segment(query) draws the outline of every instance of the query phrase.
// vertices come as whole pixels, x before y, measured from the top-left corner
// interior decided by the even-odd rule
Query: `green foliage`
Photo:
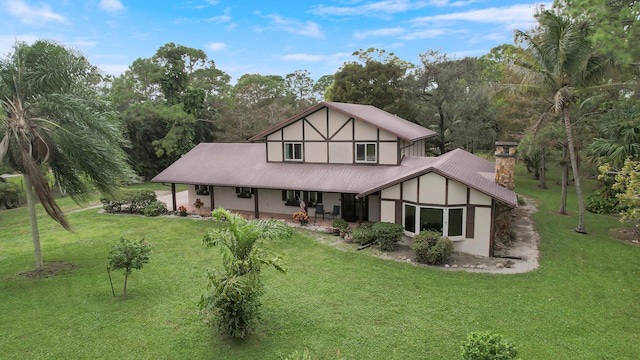
[[[341,231],[346,231],[349,227],[349,225],[347,221],[343,219],[335,219],[332,224],[333,228],[341,229],[339,230]]]
[[[143,209],[143,214],[148,217],[153,217],[158,216],[164,214],[168,212],[168,210],[165,203],[161,201],[153,201],[155,202],[151,202],[148,206]]]
[[[467,360],[508,360],[515,359],[517,355],[517,350],[514,344],[505,339],[501,335],[488,332],[472,332],[467,335],[467,339],[462,345],[462,359]]]
[[[601,173],[598,177],[602,182],[602,186],[600,189],[593,192],[588,196],[586,207],[588,211],[598,214],[609,214],[618,213],[623,210],[623,208],[617,195],[623,193],[622,189],[614,189],[613,186],[615,181],[614,176],[607,173]],[[608,171],[606,167],[601,167],[601,171]]]
[[[375,242],[376,241],[376,237],[375,233],[372,229],[373,224],[367,223],[363,223],[358,225],[353,229],[352,233],[354,242],[359,244],[364,245]]]
[[[404,229],[402,225],[393,223],[383,222],[378,222],[373,225],[371,229],[378,242],[379,247],[383,251],[391,251],[395,249],[397,243],[401,240],[404,233]]]
[[[453,253],[454,246],[452,241],[446,237],[442,237],[440,233],[431,231],[423,231],[413,237],[413,249],[416,254],[416,258],[418,262],[434,265],[441,264]]]
[[[260,296],[263,292],[263,286],[260,276],[262,266],[272,266],[282,273],[286,272],[285,264],[281,256],[267,251],[264,247],[263,241],[269,239],[292,237],[292,229],[284,222],[272,220],[257,220],[249,221],[238,215],[221,208],[212,211],[212,217],[218,221],[225,219],[228,223],[229,227],[212,229],[203,239],[204,244],[208,247],[220,245],[220,249],[223,255],[223,269],[213,269],[208,272],[209,281],[206,292],[201,298],[199,305],[204,312],[212,318],[213,322],[222,333],[236,339],[242,339],[249,335],[259,317]]]
[[[137,213],[142,214],[148,206],[157,201],[157,196],[153,190],[142,189],[144,190],[121,190],[115,193],[107,195],[103,195],[100,199],[103,205],[104,210],[111,213],[120,212]]]
[[[19,206],[18,191],[18,187],[14,183],[6,181],[4,178],[0,178],[0,206],[4,206],[7,209],[11,209]]]
[[[620,221],[629,223],[633,230],[636,240],[640,240],[640,161],[633,161],[627,158],[622,169],[615,175],[615,182],[612,187],[613,190],[620,191],[620,193],[616,195],[620,201],[620,204],[623,208],[620,214]],[[608,172],[607,166],[604,166],[600,169],[603,174]]]
[[[133,269],[142,269],[143,265],[149,262],[149,257],[151,250],[151,245],[143,239],[136,241],[131,241],[123,237],[121,237],[117,242],[113,244],[109,254],[109,264],[111,268],[115,270],[124,269],[125,280],[123,290],[123,297],[126,298],[127,280]]]

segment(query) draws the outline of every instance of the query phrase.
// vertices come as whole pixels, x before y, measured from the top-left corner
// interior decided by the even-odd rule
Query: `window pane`
[[[463,209],[449,209],[448,228],[448,236],[462,236],[463,213]]]
[[[356,144],[356,160],[359,161],[365,161],[366,157],[365,156],[365,145],[363,144]]]
[[[302,158],[302,144],[293,144],[294,148],[294,159],[299,160],[303,159]]]
[[[366,161],[376,162],[376,145],[374,144],[366,144]]]
[[[404,227],[405,230],[409,232],[415,233],[415,219],[416,207],[411,205],[405,205]]]
[[[440,232],[442,235],[443,229],[443,209],[429,208],[420,208],[420,231],[433,231]]]
[[[285,159],[289,159],[288,160],[292,159],[292,152],[293,144],[285,144]]]

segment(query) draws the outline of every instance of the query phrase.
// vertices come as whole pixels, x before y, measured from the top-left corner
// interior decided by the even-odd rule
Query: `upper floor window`
[[[376,161],[376,143],[356,143],[356,162],[360,162],[375,163]]]
[[[302,143],[296,142],[297,143],[287,142],[285,144],[284,142],[285,151],[285,155],[284,157],[285,161],[302,161]]]

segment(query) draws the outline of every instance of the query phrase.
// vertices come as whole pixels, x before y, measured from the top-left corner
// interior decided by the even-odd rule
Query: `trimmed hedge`
[[[161,201],[154,201],[148,206],[143,210],[143,214],[148,217],[153,217],[158,216],[164,214],[168,212],[168,210],[165,203]]]
[[[375,242],[377,242],[381,250],[386,251],[390,251],[395,250],[396,244],[401,240],[404,233],[402,225],[385,222],[379,222],[372,225],[370,224],[359,224],[353,231],[353,238],[355,242],[362,245],[366,245]]]
[[[131,213],[143,214],[145,208],[157,201],[157,196],[153,190],[122,190],[110,196],[104,196],[99,199],[103,205],[104,210],[110,213],[124,212]]]

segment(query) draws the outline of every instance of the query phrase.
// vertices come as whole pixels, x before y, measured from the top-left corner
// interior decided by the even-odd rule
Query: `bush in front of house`
[[[349,225],[347,221],[343,219],[335,219],[332,224],[333,228],[341,229],[339,230],[342,232],[346,231],[349,227]]]
[[[462,359],[467,360],[508,360],[515,359],[517,355],[517,350],[515,345],[498,334],[493,334],[489,332],[480,332],[482,333],[472,332],[467,335],[467,339],[462,346]]]
[[[143,214],[148,217],[153,217],[158,216],[164,214],[168,212],[168,210],[165,203],[161,201],[155,201],[150,204],[143,210]]]
[[[416,259],[418,262],[433,265],[442,264],[453,252],[454,247],[452,241],[446,237],[442,237],[439,232],[427,231],[423,231],[413,237],[413,249],[416,254]]]
[[[404,233],[404,229],[402,225],[393,223],[385,222],[376,222],[372,227],[373,234],[377,240],[381,251],[391,251],[395,250],[397,243],[401,240]]]
[[[356,226],[352,231],[353,241],[361,245],[365,245],[371,243],[373,243],[376,239],[375,233],[372,229],[372,224],[363,223]]]
[[[104,210],[111,213],[121,212],[136,213],[142,214],[145,208],[157,200],[157,196],[153,190],[122,190],[112,195],[106,196],[102,196],[100,199],[103,205]]]

